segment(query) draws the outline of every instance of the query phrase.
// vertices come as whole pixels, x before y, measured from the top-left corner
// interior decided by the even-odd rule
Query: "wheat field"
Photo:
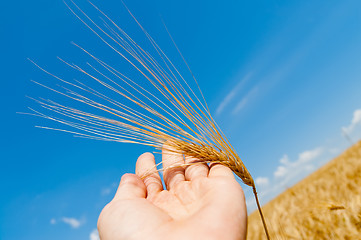
[[[288,189],[263,207],[264,214],[269,228],[271,239],[357,239],[361,239],[361,141],[348,149],[339,156],[294,186]],[[248,218],[248,239],[266,239],[258,212],[253,212]]]

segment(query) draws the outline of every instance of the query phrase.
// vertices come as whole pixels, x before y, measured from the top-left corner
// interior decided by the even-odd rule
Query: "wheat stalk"
[[[71,82],[49,72],[33,62],[38,68],[60,81],[63,85],[56,88],[52,88],[40,83],[36,83],[48,89],[73,100],[85,108],[92,108],[88,111],[64,105],[47,99],[34,99],[43,108],[51,111],[49,115],[31,108],[33,114],[66,125],[76,130],[57,129],[48,127],[41,127],[71,133],[77,136],[100,140],[142,144],[160,149],[167,142],[168,151],[193,157],[197,161],[189,164],[204,163],[220,163],[230,168],[244,183],[252,188],[268,240],[270,238],[258,199],[254,180],[242,161],[216,123],[211,115],[206,102],[193,75],[194,81],[202,98],[198,97],[189,84],[176,68],[172,62],[127,8],[129,13],[140,27],[149,41],[158,60],[140,46],[101,10],[91,3],[101,16],[102,27],[81,10],[75,3],[71,1],[72,6],[66,3],[71,12],[107,46],[118,54],[136,70],[139,80],[121,73],[113,66],[98,58],[89,51],[74,43],[72,43],[80,49],[91,58],[95,65],[88,63],[86,69],[59,58],[64,63],[77,71],[97,85],[93,87],[88,83],[76,80]],[[115,100],[120,97],[122,101]]]

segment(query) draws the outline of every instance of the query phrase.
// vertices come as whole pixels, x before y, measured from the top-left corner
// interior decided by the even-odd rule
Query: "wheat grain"
[[[128,11],[144,33],[155,53],[156,57],[146,51],[141,47],[121,28],[96,6],[92,4],[102,17],[103,28],[76,5],[72,0],[70,5],[65,3],[73,14],[107,46],[118,54],[135,69],[142,81],[149,83],[146,87],[133,77],[127,76],[79,45],[72,43],[91,58],[94,64],[88,63],[85,68],[58,58],[65,64],[77,71],[98,86],[92,87],[89,82],[75,81],[68,81],[46,70],[33,62],[40,69],[61,82],[62,86],[53,88],[43,84],[36,83],[48,89],[73,100],[77,103],[76,107],[67,106],[51,100],[41,99],[34,100],[43,108],[51,111],[47,113],[32,109],[33,114],[68,126],[74,130],[47,128],[71,133],[77,136],[100,140],[142,144],[160,149],[166,141],[170,152],[186,155],[198,160],[189,164],[204,163],[219,163],[228,167],[247,185],[252,187],[267,236],[269,237],[258,199],[254,181],[244,164],[216,123],[211,115],[202,93],[193,75],[194,83],[198,88],[201,99],[196,93],[167,56],[137,20],[129,10]],[[81,109],[80,105],[86,109],[91,107],[90,111]]]

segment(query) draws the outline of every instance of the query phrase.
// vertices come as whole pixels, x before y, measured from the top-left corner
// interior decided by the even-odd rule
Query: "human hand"
[[[220,164],[209,165],[202,163],[195,164],[187,167],[170,167],[176,164],[193,162],[190,158],[175,154],[163,149],[162,162],[164,169],[164,181],[167,189],[164,189],[158,171],[141,179],[151,168],[155,169],[155,163],[154,156],[150,153],[144,153],[138,159],[136,165],[136,174],[127,174],[123,175],[117,191],[112,201],[104,207],[99,217],[98,224],[99,235],[102,240],[145,239],[155,240],[168,239],[183,239],[187,240],[194,239],[246,239],[247,221],[247,215],[244,194],[240,185],[235,179],[231,170]]]

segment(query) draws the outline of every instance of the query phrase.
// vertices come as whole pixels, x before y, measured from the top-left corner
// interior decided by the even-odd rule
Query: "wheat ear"
[[[74,2],[70,1],[72,5],[65,3],[72,13],[108,47],[114,51],[136,71],[138,75],[131,77],[123,74],[110,64],[96,57],[93,53],[74,43],[73,44],[85,53],[95,64],[87,63],[85,68],[58,58],[64,63],[75,70],[83,74],[82,80],[69,81],[49,72],[33,62],[38,68],[60,81],[62,85],[53,88],[37,82],[36,83],[50,90],[73,100],[78,106],[72,107],[46,99],[33,99],[45,110],[41,111],[32,109],[31,114],[63,124],[74,130],[41,127],[71,133],[79,137],[110,141],[141,144],[160,149],[165,142],[170,146],[171,151],[193,157],[197,162],[214,163],[219,163],[228,167],[241,179],[243,183],[253,188],[254,194],[268,240],[270,238],[258,199],[254,181],[244,164],[212,117],[197,82],[192,74],[198,93],[196,93],[167,56],[127,8],[129,13],[144,33],[153,50],[155,57],[141,47],[121,28],[104,13],[91,3],[101,16],[102,27],[78,7]],[[91,110],[80,110],[79,104],[84,109],[90,108]]]

